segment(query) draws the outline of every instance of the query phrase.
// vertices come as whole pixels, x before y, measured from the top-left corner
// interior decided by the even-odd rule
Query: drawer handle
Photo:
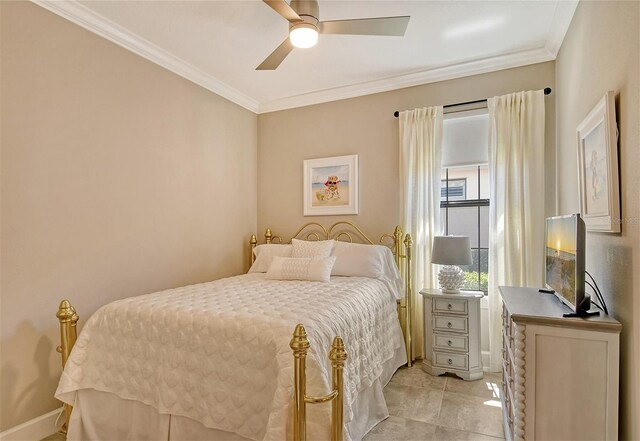
[[[447,310],[451,310],[452,308],[452,304],[448,304],[447,308],[449,309]]]
[[[448,364],[451,365],[452,365],[453,362],[451,358],[448,359]]]
[[[450,322],[448,322],[447,325],[448,328],[451,328],[452,327],[452,323]]]
[[[448,346],[452,346],[452,341],[450,340],[448,340],[447,343]]]

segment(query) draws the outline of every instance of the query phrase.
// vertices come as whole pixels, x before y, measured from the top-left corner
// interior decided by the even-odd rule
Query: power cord
[[[602,294],[597,284],[597,283],[593,277],[589,272],[585,270],[585,272],[589,277],[593,283],[593,285],[587,281],[584,281],[591,286],[594,291],[594,292],[602,306],[601,310],[602,309],[604,313],[608,315],[608,310]]]
[[[602,311],[604,312],[604,310],[602,306],[597,302],[596,303],[595,299],[591,299],[591,303],[593,304]],[[590,282],[585,280],[585,283],[591,287],[594,293],[596,293],[596,289],[595,288]],[[597,294],[596,295],[597,297]]]

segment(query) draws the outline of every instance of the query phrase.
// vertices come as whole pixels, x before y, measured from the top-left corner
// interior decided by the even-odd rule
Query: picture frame
[[[358,214],[358,155],[346,155],[326,158],[303,160],[303,212],[304,216],[333,215],[343,215]]]
[[[580,212],[585,222],[587,231],[611,233],[621,233],[618,164],[618,151],[617,144],[618,134],[615,110],[615,92],[609,90],[598,102],[577,128],[579,190],[580,202]]]

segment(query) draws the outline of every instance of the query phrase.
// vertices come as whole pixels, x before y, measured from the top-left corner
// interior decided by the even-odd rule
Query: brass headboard
[[[394,255],[396,263],[404,281],[405,289],[405,301],[398,301],[398,315],[403,332],[407,351],[407,365],[411,366],[413,362],[413,355],[411,347],[411,319],[412,309],[411,296],[412,292],[411,279],[411,254],[413,243],[410,234],[403,234],[401,227],[397,225],[393,232],[384,234],[378,239],[378,244],[389,247]],[[310,222],[304,225],[286,242],[279,236],[273,234],[271,229],[267,228],[264,237],[264,243],[273,244],[290,243],[293,238],[313,241],[334,239],[346,242],[354,242],[372,245],[376,243],[356,225],[347,221],[340,221],[333,224],[328,228],[317,222]],[[250,246],[251,264],[256,259],[253,251],[258,244],[257,235],[251,235]]]

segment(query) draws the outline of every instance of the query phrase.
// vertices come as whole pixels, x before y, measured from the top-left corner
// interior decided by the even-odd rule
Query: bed
[[[252,265],[248,274],[121,300],[102,306],[88,321],[76,342],[75,333],[76,313],[65,300],[58,313],[61,324],[61,348],[64,368],[56,394],[70,412],[67,439],[243,440],[328,439],[360,440],[373,426],[388,416],[382,390],[397,368],[412,361],[406,349],[410,336],[405,323],[409,307],[402,301],[407,284],[401,280],[398,268],[410,269],[404,260],[410,258],[411,239],[398,229],[380,239],[389,247],[354,245],[355,241],[374,244],[359,228],[349,222],[339,222],[327,229],[318,223],[307,224],[294,235],[289,246],[267,229],[265,244],[259,245],[254,235],[250,240]],[[318,272],[325,282],[293,279],[285,274],[288,267],[299,272],[300,261],[307,264],[305,277]],[[287,253],[287,246],[299,253],[314,253],[330,246],[331,255],[320,258],[316,256],[295,259],[277,255]],[[375,272],[360,274],[372,265],[359,263],[362,252],[374,263]],[[331,261],[330,278],[325,267],[319,265]]]

